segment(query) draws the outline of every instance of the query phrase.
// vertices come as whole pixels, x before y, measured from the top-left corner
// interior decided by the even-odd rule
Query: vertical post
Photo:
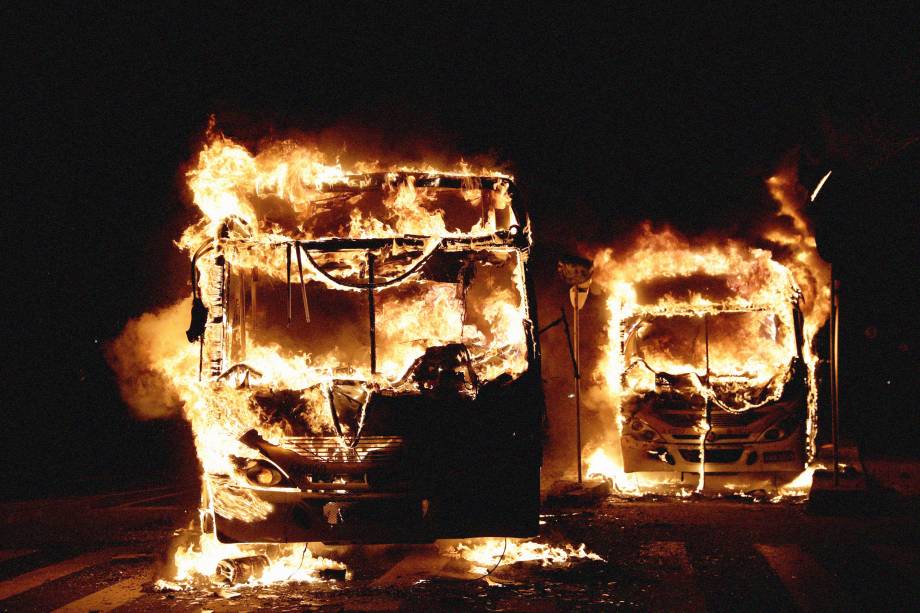
[[[712,390],[710,384],[710,363],[709,340],[708,313],[704,313],[705,358],[707,395],[704,407],[704,424],[705,428],[701,438],[700,461],[700,478],[697,489],[698,492],[702,492],[705,487],[705,478],[706,474],[705,470],[706,446],[711,428],[712,400]]]
[[[369,320],[370,346],[370,353],[371,373],[376,375],[376,355],[375,320],[374,289],[374,277],[375,255],[369,251],[367,256],[368,276],[368,298]]]
[[[580,409],[580,359],[579,344],[580,340],[579,323],[579,307],[578,294],[576,293],[576,298],[574,306],[574,316],[573,327],[574,337],[575,375],[575,389],[576,423],[577,468],[578,484],[582,483],[582,451],[581,432]],[[576,292],[580,290],[576,285]]]
[[[839,485],[839,374],[839,280],[834,276],[833,265],[831,271],[831,286],[830,349],[832,426],[833,467],[834,483],[835,488]]]
[[[240,331],[240,360],[245,359],[246,355],[247,343],[246,323],[247,311],[246,296],[247,292],[246,283],[247,275],[244,269],[240,269],[239,282],[239,309]]]
[[[306,324],[311,322],[310,316],[309,307],[304,278],[301,253],[301,246],[298,241],[296,244],[296,252],[299,278],[303,305]]]
[[[254,330],[256,322],[257,298],[258,268],[253,267],[251,271],[251,276],[249,309],[251,326],[251,330]]]
[[[291,258],[292,246],[289,242],[286,247],[287,281],[287,308],[288,326],[292,325],[292,297],[291,274],[291,264],[292,266]]]

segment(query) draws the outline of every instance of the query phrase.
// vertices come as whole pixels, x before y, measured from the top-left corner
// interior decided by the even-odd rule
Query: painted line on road
[[[648,561],[661,573],[661,583],[652,594],[652,603],[651,610],[674,610],[701,611],[705,610],[705,598],[696,583],[693,570],[685,543],[681,541],[654,541],[640,546],[640,559]]]
[[[4,600],[16,595],[38,587],[46,583],[107,561],[114,555],[123,551],[113,548],[88,553],[25,573],[4,581],[0,583],[0,601]]]
[[[88,611],[105,612],[123,606],[136,600],[144,595],[143,587],[152,577],[146,573],[139,576],[123,580],[108,587],[69,603],[53,611],[52,613],[84,613]]]
[[[820,611],[849,612],[858,610],[851,597],[839,584],[831,574],[810,555],[794,544],[771,545],[765,544],[756,544],[755,548],[766,561],[789,593],[798,608],[805,613]]]
[[[12,550],[0,550],[0,562],[4,562],[8,560],[17,558],[25,556],[38,551],[37,549],[14,549]]]
[[[410,585],[423,578],[427,578],[437,574],[451,559],[440,555],[435,546],[417,546],[386,572],[371,583],[372,587],[397,586],[405,586]]]
[[[134,506],[149,502],[172,498],[176,497],[184,493],[184,490],[174,490],[176,491],[171,491],[164,494],[126,502],[118,504],[113,508],[120,508]]]
[[[173,486],[162,487],[111,494],[99,500],[98,508],[115,508],[148,500],[154,500],[163,497],[176,495],[186,489]]]

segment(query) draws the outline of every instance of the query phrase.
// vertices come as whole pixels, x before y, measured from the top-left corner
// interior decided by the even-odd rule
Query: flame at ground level
[[[185,543],[177,543],[170,566],[158,582],[160,588],[176,587],[180,588],[198,585],[227,584],[255,586],[286,582],[316,583],[327,580],[330,571],[337,571],[347,579],[351,577],[345,565],[340,562],[314,555],[307,543],[267,544],[221,544],[213,533],[198,533]]]
[[[586,559],[604,561],[599,555],[587,551],[584,543],[576,547],[570,544],[555,546],[530,540],[506,538],[484,538],[482,539],[473,539],[447,545],[442,550],[441,554],[466,560],[472,564],[471,572],[479,574],[487,574],[498,565],[508,565],[520,562],[537,561],[544,567],[564,564],[576,559]]]
[[[286,582],[319,583],[335,578],[352,579],[352,573],[343,562],[316,555],[314,543],[256,544],[221,544],[212,533],[190,533],[179,537],[175,544],[170,566],[164,570],[155,584],[155,590],[167,591],[225,586],[264,586]],[[435,542],[442,557],[464,560],[469,566],[467,573],[483,578],[500,566],[506,566],[521,562],[538,562],[541,567],[562,566],[577,560],[606,561],[598,555],[587,550],[585,543],[577,546],[564,542],[556,545],[525,539],[487,537],[465,540],[443,540]]]

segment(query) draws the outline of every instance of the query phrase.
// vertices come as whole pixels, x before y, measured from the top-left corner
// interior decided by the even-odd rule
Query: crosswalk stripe
[[[851,597],[838,583],[831,574],[810,555],[794,544],[776,545],[758,544],[754,547],[766,561],[789,593],[798,608],[806,613],[818,611],[832,611],[837,612],[856,611],[857,608]]]
[[[16,549],[12,550],[0,550],[0,562],[3,562],[12,559],[28,555],[37,551],[36,549]]]
[[[705,599],[694,579],[694,573],[685,543],[681,541],[654,541],[640,546],[640,559],[653,562],[660,573],[661,583],[652,594],[652,603],[651,610],[672,610],[701,611],[705,610]]]
[[[35,588],[43,584],[74,573],[108,560],[116,553],[121,551],[118,549],[106,549],[84,554],[71,559],[60,562],[25,573],[4,581],[0,583],[0,600],[4,600],[21,593]]]
[[[424,546],[415,548],[385,573],[372,582],[372,586],[377,587],[401,585],[409,585],[419,579],[436,575],[451,559],[445,556],[441,556],[435,546]]]
[[[146,575],[125,579],[106,588],[67,604],[53,611],[52,613],[84,613],[88,611],[105,612],[125,605],[143,596],[142,587],[151,577]]]

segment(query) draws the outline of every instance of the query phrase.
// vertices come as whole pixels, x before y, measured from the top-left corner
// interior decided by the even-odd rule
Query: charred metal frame
[[[540,356],[535,293],[526,256],[531,247],[529,220],[520,203],[514,197],[514,183],[507,177],[478,177],[408,173],[374,173],[348,176],[342,181],[322,186],[322,190],[339,195],[380,189],[414,177],[416,187],[488,190],[506,184],[511,201],[509,207],[521,224],[481,235],[450,236],[439,238],[417,235],[374,238],[323,238],[307,240],[293,239],[270,243],[251,238],[247,228],[232,238],[225,223],[215,238],[201,247],[191,259],[192,296],[200,301],[197,266],[201,257],[212,250],[221,252],[225,246],[284,247],[286,254],[287,301],[288,323],[293,321],[293,249],[297,249],[296,258],[306,321],[310,320],[303,255],[314,271],[339,286],[367,293],[371,372],[376,372],[376,320],[374,292],[402,282],[419,273],[435,252],[496,251],[520,254],[520,269],[514,273],[522,293],[527,367],[516,379],[491,381],[486,391],[460,414],[446,408],[429,417],[449,421],[436,426],[445,429],[450,446],[465,449],[471,442],[490,449],[504,448],[494,442],[511,433],[514,451],[488,461],[483,451],[477,475],[485,476],[484,470],[490,471],[486,486],[480,479],[470,492],[478,497],[502,483],[496,490],[510,500],[488,504],[497,508],[485,512],[482,504],[475,505],[475,517],[457,516],[454,521],[416,533],[410,532],[409,517],[393,526],[393,532],[379,531],[380,525],[363,533],[337,531],[327,527],[324,532],[289,533],[291,515],[284,515],[283,526],[269,522],[262,527],[221,519],[229,532],[221,533],[214,515],[214,526],[221,540],[257,541],[269,531],[272,540],[317,540],[374,542],[491,535],[526,536],[536,533],[539,508],[539,467],[542,462],[541,431],[546,419],[540,375]],[[377,490],[368,483],[344,484],[320,481],[303,488],[264,490],[265,499],[282,508],[303,509],[307,501],[337,500],[359,502],[379,499],[394,502],[404,494]],[[312,466],[296,453],[263,441],[254,433],[248,433],[240,441],[292,471],[352,469],[350,465],[325,464]],[[366,253],[366,278],[355,281],[335,278],[324,269],[313,255],[345,252]],[[414,248],[425,251],[409,267],[392,278],[379,278],[377,251],[390,246]],[[219,254],[223,289],[229,270]],[[402,397],[384,396],[382,402],[403,403]],[[447,488],[453,497],[463,487],[453,483]],[[212,324],[227,326],[227,315]],[[198,338],[204,354],[205,340],[203,332]],[[498,458],[502,471],[489,463]],[[518,500],[514,502],[508,491],[517,492]],[[455,441],[458,434],[468,442]],[[462,482],[469,484],[470,472]]]
[[[626,343],[644,316],[673,315],[696,316],[703,319],[705,335],[705,351],[706,373],[702,377],[696,375],[705,386],[709,388],[709,332],[708,319],[711,314],[763,312],[776,312],[776,307],[769,305],[756,304],[743,306],[724,306],[714,305],[709,309],[694,309],[690,307],[682,310],[647,308],[638,308],[620,321],[620,344],[619,351],[621,356],[625,355]],[[793,298],[788,301],[793,311],[792,323],[796,352],[793,364],[803,361],[804,339],[802,329],[803,322],[800,307],[802,297],[800,291],[796,289]],[[707,445],[710,441],[712,432],[713,404],[711,397],[707,394],[703,415],[708,429],[699,437],[700,444],[698,461],[700,474],[705,475]],[[744,413],[748,409],[738,410],[731,410],[720,405],[720,409],[729,413]],[[806,420],[814,419],[806,407]],[[810,444],[806,431],[804,435],[806,444]],[[628,320],[636,319],[631,325],[627,325]],[[625,371],[622,375],[624,386],[626,375]],[[756,410],[760,406],[747,408]],[[770,400],[763,404],[771,404]]]
[[[529,233],[514,225],[510,229],[498,231],[482,237],[446,237],[441,239],[404,272],[392,278],[379,281],[375,278],[375,250],[392,245],[403,247],[423,247],[431,242],[429,237],[411,235],[389,238],[363,238],[357,239],[327,238],[304,241],[294,240],[283,242],[266,243],[249,239],[222,239],[221,244],[237,244],[267,247],[284,247],[286,251],[287,306],[288,325],[292,324],[293,306],[292,252],[296,250],[296,256],[301,293],[306,323],[311,322],[301,250],[314,270],[334,283],[348,288],[367,291],[369,323],[371,373],[376,373],[376,324],[374,291],[398,284],[420,271],[427,261],[438,251],[507,249],[526,252],[530,247]],[[367,255],[367,283],[355,283],[337,279],[326,273],[312,255],[311,251],[323,253],[335,253],[345,251],[365,251]],[[206,243],[194,253],[191,264],[191,278],[193,299],[200,301],[197,266],[198,259],[215,248],[215,243]],[[203,328],[201,334],[188,340],[200,340],[199,379],[203,368]],[[533,312],[529,312],[529,326],[535,327]],[[527,296],[528,303],[532,304],[533,296]]]

